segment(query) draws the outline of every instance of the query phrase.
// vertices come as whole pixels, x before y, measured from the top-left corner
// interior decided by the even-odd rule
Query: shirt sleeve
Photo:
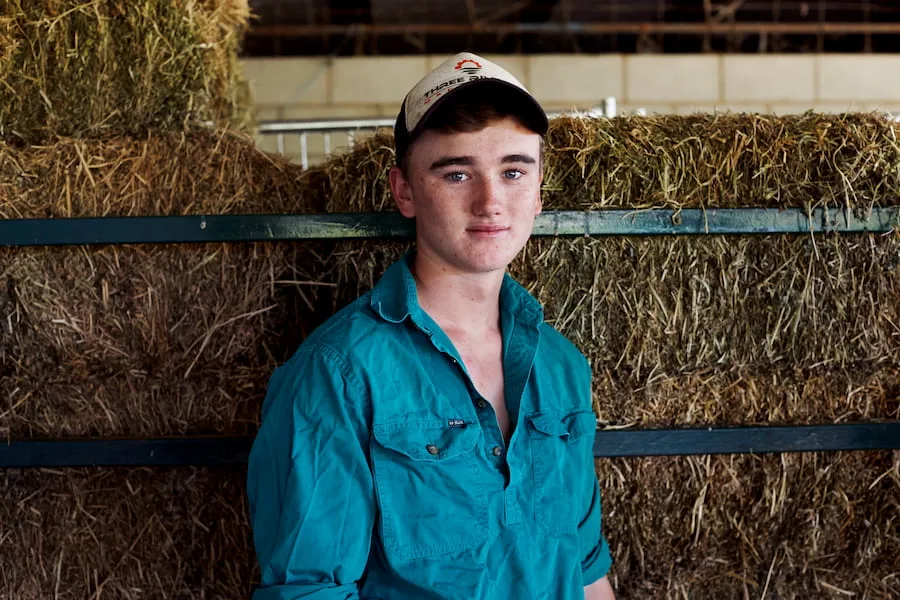
[[[585,444],[583,487],[580,494],[582,511],[583,516],[578,527],[578,532],[581,555],[583,580],[584,586],[588,586],[606,575],[612,564],[611,554],[606,540],[602,532],[601,494],[594,466],[593,443]],[[585,387],[587,396],[587,405],[591,407],[591,372],[588,364]]]
[[[367,393],[339,354],[327,346],[317,345],[300,349],[294,357],[273,373],[263,408],[260,428],[251,450],[248,467],[248,496],[254,544],[261,569],[261,584],[254,594],[254,600],[355,600],[359,598],[358,584],[368,560],[376,509],[371,471],[368,466]]]

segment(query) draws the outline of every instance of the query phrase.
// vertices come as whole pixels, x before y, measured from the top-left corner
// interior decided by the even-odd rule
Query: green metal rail
[[[414,234],[413,222],[394,212],[377,213],[290,214],[272,215],[218,215],[27,219],[0,220],[0,246],[166,243],[235,242],[336,239],[409,238]],[[735,208],[731,209],[672,209],[573,211],[548,211],[536,217],[534,236],[614,236],[796,234],[887,232],[900,227],[900,206],[874,208],[864,214],[848,210],[818,208],[808,212],[802,209]]]
[[[724,454],[757,454],[781,452],[859,451],[900,449],[900,422],[826,425],[624,430],[596,431],[593,452],[596,458]],[[0,445],[0,468],[116,466],[231,465],[242,465],[246,463],[253,437],[220,437],[216,436],[144,439],[44,440],[22,440]]]

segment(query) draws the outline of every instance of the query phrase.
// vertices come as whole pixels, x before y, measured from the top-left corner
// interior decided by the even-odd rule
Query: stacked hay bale
[[[0,218],[163,215],[298,211],[303,188],[297,168],[257,151],[246,131],[252,118],[237,63],[237,48],[248,14],[245,0],[147,0],[120,2],[69,0],[0,0]],[[306,292],[308,249],[300,245],[196,245],[0,249],[0,439],[138,436],[253,432],[268,373],[294,348],[312,322]],[[127,469],[5,470],[0,475],[5,500],[0,511],[0,597],[12,598],[246,597],[255,575],[244,503],[244,473],[237,469]]]
[[[533,239],[511,270],[544,304],[547,317],[591,357],[595,378],[595,407],[609,427],[672,427],[705,425],[816,424],[900,418],[900,231],[885,235],[868,235]],[[900,595],[900,513],[900,452],[866,452],[603,460],[597,461],[620,598],[893,598]],[[865,209],[900,204],[900,150],[895,140],[900,127],[884,117],[861,114],[829,116],[809,114],[786,117],[739,115],[554,120],[548,138],[544,200],[546,209],[772,207]],[[330,211],[390,209],[387,172],[392,162],[389,137],[381,136],[325,167]],[[368,287],[406,245],[343,244],[335,253],[334,277],[343,302]]]
[[[839,422],[898,417],[900,321],[900,241],[896,235],[532,240],[512,270],[544,303],[548,318],[578,343],[593,360],[597,412],[610,426]],[[1,218],[390,210],[386,173],[393,161],[391,139],[381,134],[308,174],[258,151],[240,131],[249,121],[233,59],[246,8],[223,0],[144,0],[130,3],[0,0],[0,180]],[[269,373],[322,318],[366,289],[407,244],[364,241],[338,244],[226,244],[0,249],[0,387],[7,402],[0,410],[0,435],[11,439],[253,433]],[[900,460],[895,452],[598,461],[621,598],[890,597],[900,593],[900,542],[896,534]],[[6,470],[2,475],[7,500],[0,515],[2,595],[17,598],[246,597],[255,576],[240,468]],[[549,137],[545,197],[547,209],[620,207],[837,206],[860,211],[873,204],[897,204],[900,158],[892,122],[870,115],[780,117],[740,116],[555,120]]]
[[[249,124],[248,89],[237,68],[237,49],[249,16],[247,0],[144,0],[115,3],[96,0],[1,0],[0,5],[0,119],[0,137],[38,143],[57,136],[142,135],[148,131],[179,130],[203,123],[219,127],[246,128]]]

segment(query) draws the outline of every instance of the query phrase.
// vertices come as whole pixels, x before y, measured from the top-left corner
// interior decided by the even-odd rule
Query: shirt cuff
[[[604,536],[601,536],[599,543],[587,558],[582,562],[583,584],[585,587],[599,580],[607,574],[612,564],[612,560],[608,545]]]

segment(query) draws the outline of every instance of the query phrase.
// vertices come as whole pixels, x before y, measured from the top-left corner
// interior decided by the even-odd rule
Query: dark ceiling
[[[417,0],[250,0],[256,18],[245,40],[245,54],[253,56],[292,55],[374,55],[454,52],[463,49],[489,53],[602,52],[900,52],[900,0],[865,1],[799,0],[752,1],[748,0]]]

